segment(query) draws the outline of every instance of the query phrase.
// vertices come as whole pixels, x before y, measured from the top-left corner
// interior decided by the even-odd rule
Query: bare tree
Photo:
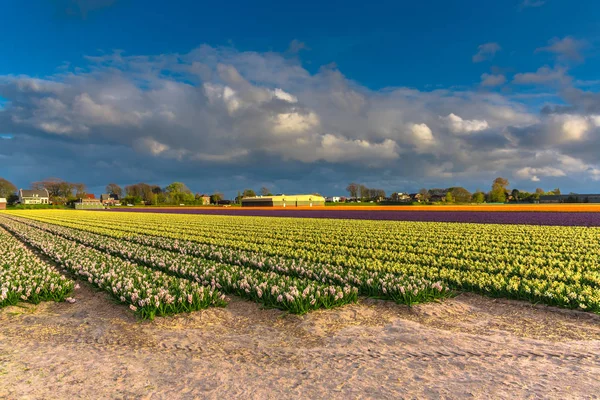
[[[346,190],[349,193],[350,197],[356,198],[358,195],[359,185],[355,183],[351,183],[347,186]]]
[[[111,183],[107,185],[105,189],[108,194],[116,195],[120,197],[121,197],[123,192],[122,188],[118,185],[114,183]]]

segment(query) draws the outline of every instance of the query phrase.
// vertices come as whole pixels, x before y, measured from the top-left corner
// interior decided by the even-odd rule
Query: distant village
[[[492,183],[490,191],[485,192],[478,190],[473,193],[462,187],[422,189],[418,192],[412,193],[397,191],[388,196],[384,190],[369,188],[363,184],[351,183],[346,187],[346,193],[324,197],[318,193],[302,194],[273,194],[267,187],[262,187],[258,193],[251,189],[240,191],[234,199],[225,199],[222,193],[216,192],[211,194],[193,193],[183,182],[175,182],[165,187],[143,183],[128,185],[123,188],[113,182],[106,186],[105,193],[97,194],[87,193],[85,184],[67,182],[56,177],[32,183],[30,189],[19,189],[6,179],[0,178],[0,209],[5,209],[9,206],[24,207],[71,207],[77,209],[101,209],[109,207],[146,205],[151,206],[207,206],[211,205],[226,206],[238,205],[244,207],[280,207],[321,206],[339,203],[377,203],[381,205],[406,204],[460,204],[483,203],[600,203],[600,194],[580,194],[576,193],[562,194],[558,188],[547,192],[540,188],[532,192],[509,188],[509,181],[503,178],[496,178]]]

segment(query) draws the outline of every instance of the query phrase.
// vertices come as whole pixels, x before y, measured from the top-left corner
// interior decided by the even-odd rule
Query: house
[[[201,205],[210,205],[210,196],[205,194],[202,194],[196,199],[201,200]]]
[[[76,209],[104,209],[104,206],[102,202],[98,199],[91,199],[83,198],[73,202],[73,207]]]
[[[419,193],[413,193],[409,194],[411,201],[416,202],[421,202],[421,197],[423,196]]]
[[[411,200],[411,198],[409,194],[401,192],[396,192],[394,193],[393,193],[390,199],[394,202],[410,202]]]
[[[95,195],[93,194],[85,194],[85,198],[88,199],[95,199]]]
[[[600,203],[600,194],[579,194],[571,193],[573,194],[559,195],[541,195],[539,198],[539,203]]]
[[[0,198],[0,210],[6,210],[7,205],[7,201],[6,198]]]
[[[114,205],[119,204],[119,196],[114,194],[101,194],[100,198],[100,202],[104,205]]]
[[[341,197],[335,196],[331,197],[327,197],[326,199],[326,202],[332,202],[334,203],[339,202],[341,201]]]
[[[18,202],[21,204],[50,204],[50,198],[49,193],[47,189],[35,190],[27,190],[19,189],[19,198]]]
[[[325,198],[319,195],[314,194],[306,195],[298,194],[300,195],[290,195],[280,194],[282,195],[270,196],[261,196],[242,198],[242,207],[297,207],[304,206],[308,207],[323,206],[325,205]]]
[[[445,201],[447,193],[448,193],[448,189],[430,189],[429,192],[429,198],[430,202],[440,202]]]

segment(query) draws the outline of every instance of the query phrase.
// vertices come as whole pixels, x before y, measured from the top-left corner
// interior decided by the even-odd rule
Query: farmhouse
[[[544,195],[540,196],[539,201],[541,203],[600,203],[600,194],[567,194],[565,195]]]
[[[115,205],[119,203],[119,196],[114,194],[101,194],[100,196],[100,200],[102,204],[107,205]]]
[[[210,205],[210,196],[205,194],[202,194],[196,197],[198,198],[196,199],[201,200],[202,205]]]
[[[105,207],[99,199],[90,199],[84,198],[78,200],[73,203],[73,207],[76,209],[102,209]]]
[[[7,201],[6,198],[0,198],[0,210],[5,210],[7,205]]]
[[[49,192],[45,189],[37,190],[27,190],[19,189],[19,204],[50,204]]]
[[[336,203],[337,202],[341,202],[341,197],[337,196],[326,197],[326,202],[332,202]]]
[[[308,207],[325,206],[325,198],[319,195],[312,194],[308,195],[283,195],[269,196],[261,196],[242,198],[242,207],[295,207],[306,206]]]

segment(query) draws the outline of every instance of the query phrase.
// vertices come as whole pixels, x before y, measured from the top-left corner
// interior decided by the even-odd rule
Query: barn
[[[0,210],[5,210],[7,205],[7,201],[6,198],[0,198]]]
[[[313,194],[303,195],[305,194],[291,195],[283,195],[248,197],[242,199],[242,207],[316,207],[325,205],[325,198],[319,195]]]

